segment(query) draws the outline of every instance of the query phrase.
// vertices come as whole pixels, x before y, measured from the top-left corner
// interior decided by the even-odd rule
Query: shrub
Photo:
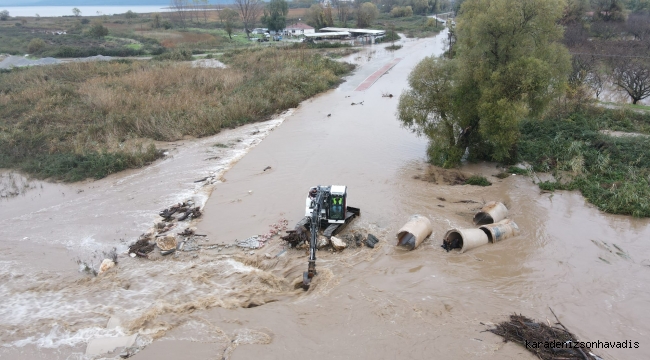
[[[162,61],[166,60],[175,61],[188,61],[193,59],[192,55],[192,51],[183,49],[179,50],[178,50],[161,54],[154,57],[153,60],[158,60]]]
[[[413,11],[411,6],[396,6],[390,11],[390,15],[393,17],[408,17],[413,16]]]
[[[492,183],[488,181],[485,177],[477,175],[475,175],[470,177],[465,181],[465,185],[487,186],[493,185],[492,184]]]
[[[43,49],[45,48],[46,44],[42,39],[38,38],[33,38],[29,43],[27,49],[30,54],[34,54],[39,52]]]
[[[109,34],[109,30],[105,27],[103,26],[101,22],[94,22],[93,24],[88,31],[89,36],[100,38],[105,36]]]

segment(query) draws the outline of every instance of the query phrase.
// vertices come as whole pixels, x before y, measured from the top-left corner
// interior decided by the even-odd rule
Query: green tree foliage
[[[225,8],[219,11],[219,17],[222,22],[224,22],[224,26],[225,30],[228,34],[229,38],[232,39],[232,34],[234,26],[235,21],[239,18],[239,14],[236,10],[229,8]]]
[[[379,14],[379,12],[375,4],[368,2],[362,4],[358,11],[357,16],[357,26],[361,28],[368,27],[372,24]]]
[[[1,21],[5,21],[9,19],[10,17],[9,13],[10,14],[8,10],[4,10],[0,11],[0,19]]]
[[[288,14],[288,3],[284,0],[271,0],[267,5],[264,10],[264,14],[261,20],[263,24],[265,24],[270,31],[278,31],[283,30],[286,26],[286,17]]]
[[[590,9],[589,0],[567,0],[566,5],[562,19],[560,23],[567,24],[579,22],[585,17],[585,13]]]
[[[307,19],[308,17],[307,23],[317,29],[334,25],[329,23],[328,24],[328,19],[325,12],[325,8],[319,4],[313,4],[309,9],[307,15]]]
[[[467,150],[471,158],[508,161],[513,159],[515,145],[519,136],[519,123],[526,116],[540,114],[554,95],[564,88],[570,64],[568,51],[557,42],[562,36],[562,29],[556,24],[563,14],[563,0],[465,0],[457,22],[456,58],[450,60],[427,58],[415,68],[409,79],[410,89],[401,96],[398,111],[400,119],[407,128],[429,137],[431,141],[428,153],[431,162],[437,165],[448,167],[457,166]]]
[[[76,7],[72,9],[72,11],[75,17],[79,17],[81,13],[81,11],[77,8]]]
[[[101,38],[108,35],[109,31],[106,27],[104,27],[102,23],[98,21],[94,22],[93,23],[88,31],[88,35],[94,37]]]

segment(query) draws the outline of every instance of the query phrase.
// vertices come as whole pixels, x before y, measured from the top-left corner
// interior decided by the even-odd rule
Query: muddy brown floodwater
[[[650,359],[650,242],[649,220],[603,214],[574,192],[542,193],[529,177],[512,176],[502,180],[490,176],[499,172],[494,164],[465,165],[460,171],[466,174],[483,174],[494,183],[488,187],[449,185],[420,180],[444,173],[425,164],[426,141],[400,127],[395,115],[399,94],[407,88],[406,76],[423,57],[442,54],[445,32],[433,39],[405,40],[402,49],[391,53],[376,45],[346,59],[361,65],[340,87],[307,101],[278,121],[267,125],[255,146],[237,145],[236,139],[250,139],[249,129],[234,135],[183,142],[172,156],[150,167],[79,185],[29,183],[32,189],[0,204],[0,225],[4,234],[1,256],[0,358],[51,359],[84,358],[85,344],[94,337],[114,337],[137,333],[140,350],[133,359],[295,359],[367,359],[414,358],[534,359],[526,350],[483,330],[517,312],[539,320],[551,319],[550,306],[568,328],[584,341],[638,341],[638,349],[600,349],[593,351],[606,359]],[[205,207],[196,232],[206,234],[205,244],[232,243],[266,231],[281,218],[293,224],[302,218],[306,190],[317,185],[348,185],[348,204],[362,209],[362,214],[342,234],[358,231],[376,235],[381,241],[374,249],[353,246],[338,253],[318,251],[317,274],[308,292],[295,288],[308,264],[305,250],[289,249],[276,237],[260,250],[206,250],[182,253],[150,261],[120,256],[120,265],[95,279],[78,273],[73,258],[91,250],[100,251],[132,241],[155,221],[157,209],[192,196]],[[485,201],[503,201],[521,230],[520,236],[461,253],[441,249],[443,234],[450,228],[473,227],[472,217]],[[413,252],[395,248],[395,233],[413,213],[425,215],[433,222],[434,234]],[[234,157],[232,150],[218,148],[235,165],[220,164],[206,170],[216,141],[229,141],[247,155]],[[188,186],[212,170],[221,180],[207,187]],[[107,319],[118,316],[123,325],[106,330]],[[382,77],[371,77],[388,64],[395,64]]]

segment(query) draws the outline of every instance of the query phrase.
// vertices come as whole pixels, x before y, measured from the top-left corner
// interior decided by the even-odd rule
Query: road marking
[[[397,58],[391,62],[392,63],[387,64],[380,69],[375,72],[365,79],[354,91],[362,91],[366,90],[372,86],[381,76],[397,64],[402,58]]]

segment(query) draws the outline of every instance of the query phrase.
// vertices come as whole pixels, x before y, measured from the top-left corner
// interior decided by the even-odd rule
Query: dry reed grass
[[[326,90],[341,81],[341,76],[351,69],[351,65],[331,61],[308,49],[268,49],[242,51],[227,55],[225,61],[231,65],[228,69],[193,68],[188,63],[125,61],[86,63],[71,63],[57,66],[22,69],[0,75],[0,167],[19,167],[41,176],[53,176],[67,179],[65,165],[53,172],[40,173],[50,159],[62,154],[126,154],[138,158],[143,155],[147,160],[126,162],[140,166],[156,157],[154,149],[146,148],[144,139],[174,141],[186,135],[198,137],[215,134],[222,129],[262,120],[279,111],[296,106],[304,99]],[[106,172],[100,171],[91,176],[104,176]],[[37,167],[33,163],[36,158],[39,162]]]

